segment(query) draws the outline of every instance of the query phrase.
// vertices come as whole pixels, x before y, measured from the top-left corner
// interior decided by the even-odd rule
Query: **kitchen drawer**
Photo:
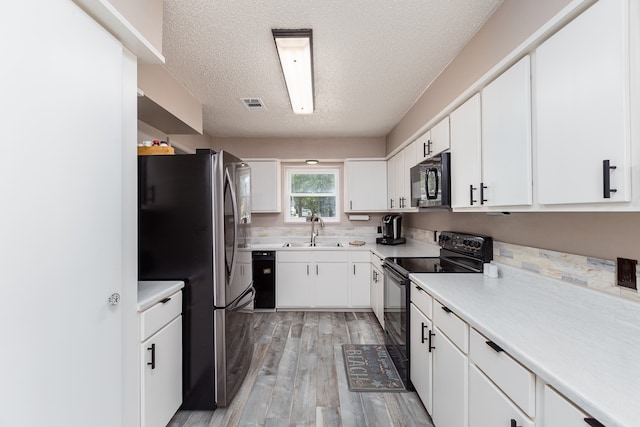
[[[370,252],[368,251],[362,250],[358,250],[356,251],[351,251],[351,262],[360,262],[369,263],[370,261]]]
[[[535,375],[516,361],[499,347],[493,348],[488,344],[488,342],[495,346],[497,345],[473,329],[471,329],[470,338],[470,347],[469,356],[472,362],[488,376],[500,389],[530,417],[535,416]]]
[[[349,262],[349,251],[331,251],[319,250],[314,253],[314,258],[316,262]]]
[[[432,312],[432,308],[433,298],[423,289],[418,285],[412,282],[411,281],[410,294],[410,299],[413,304],[429,319],[433,318]]]
[[[140,313],[140,341],[144,341],[182,313],[182,294],[180,290],[167,298],[155,304],[148,309]]]
[[[378,270],[382,271],[383,258],[380,257],[372,252],[370,254],[370,263],[374,265]]]
[[[450,339],[463,353],[468,354],[469,330],[468,325],[454,313],[434,299],[433,304],[433,324]]]
[[[545,384],[544,389],[544,406],[543,417],[545,426],[580,427],[586,427],[593,424],[587,424],[586,419],[592,419],[579,408],[562,396],[549,386]]]
[[[277,256],[277,262],[313,262],[313,252],[310,250],[284,250],[282,251],[278,251]]]

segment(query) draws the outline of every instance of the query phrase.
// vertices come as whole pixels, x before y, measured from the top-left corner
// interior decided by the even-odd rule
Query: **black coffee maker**
[[[376,243],[388,245],[394,245],[399,244],[406,243],[406,239],[401,236],[402,215],[396,214],[389,214],[383,216],[381,221],[382,237],[376,239]]]

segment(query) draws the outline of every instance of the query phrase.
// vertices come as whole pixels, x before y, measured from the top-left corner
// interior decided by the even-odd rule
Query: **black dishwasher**
[[[252,251],[253,285],[256,291],[254,306],[257,309],[275,309],[275,251]]]

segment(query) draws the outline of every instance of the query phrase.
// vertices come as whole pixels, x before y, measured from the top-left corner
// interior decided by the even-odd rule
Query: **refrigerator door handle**
[[[225,180],[231,194],[232,208],[233,212],[234,230],[234,237],[232,257],[230,264],[229,274],[227,278],[227,285],[230,285],[235,272],[236,264],[236,259],[238,243],[238,211],[236,195],[234,188],[234,183],[230,176],[229,169],[225,167]]]
[[[241,310],[249,305],[254,302],[254,297],[256,292],[252,283],[249,288],[233,302],[227,306],[227,310],[232,312],[236,312]],[[250,298],[246,301],[242,302],[249,294]]]

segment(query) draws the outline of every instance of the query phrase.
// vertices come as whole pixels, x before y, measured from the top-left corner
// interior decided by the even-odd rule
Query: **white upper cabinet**
[[[346,160],[345,165],[346,190],[345,197],[345,211],[350,212],[358,212],[383,211],[387,209],[387,162],[383,160]]]
[[[479,196],[480,196],[479,187],[482,180],[481,153],[481,114],[480,95],[476,94],[461,106],[451,113],[450,118],[451,146],[451,167],[453,175],[452,184],[452,208],[464,208],[481,206]]]
[[[251,169],[251,206],[252,212],[264,213],[267,212],[281,212],[281,186],[280,163],[277,159],[256,159],[247,161]]]
[[[630,201],[631,190],[629,87],[629,6],[626,0],[607,0],[596,3],[541,45],[535,52],[535,89],[537,144],[537,170],[538,200],[540,204],[574,204]]]
[[[403,190],[402,187],[402,171],[404,168],[404,149],[396,154],[387,161],[387,189],[388,193],[387,197],[388,201],[387,208],[393,210],[399,210],[401,206],[401,199]]]
[[[482,114],[482,170],[483,180],[480,187],[479,199],[488,206],[515,206],[532,204],[531,113],[531,97],[530,56],[525,56],[482,90],[481,94]]]
[[[416,149],[417,163],[419,163],[449,149],[450,145],[450,140],[449,117],[445,117],[433,127],[415,141]]]
[[[403,165],[399,177],[401,188],[401,194],[402,198],[400,202],[400,207],[404,212],[417,211],[417,207],[411,208],[411,181],[410,170],[417,164],[416,151],[416,141],[415,141],[403,149]]]

